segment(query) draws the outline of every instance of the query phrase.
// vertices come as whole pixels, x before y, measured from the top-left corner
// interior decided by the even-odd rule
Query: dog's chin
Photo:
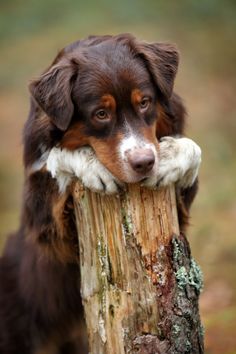
[[[136,183],[140,183],[144,181],[148,178],[155,176],[157,172],[158,164],[155,164],[152,169],[152,170],[146,173],[141,174],[136,172],[128,166],[120,166],[116,169],[113,165],[111,169],[110,167],[112,166],[108,166],[104,165],[111,173],[117,180],[118,184],[120,180],[123,185],[123,183],[128,184]]]
[[[132,169],[128,167],[124,168],[122,172],[123,172],[119,179],[124,183],[139,183],[143,182],[148,178],[155,176],[157,173],[158,168],[158,164],[156,162],[153,167],[149,172],[141,174],[136,172]]]
[[[148,178],[152,176],[153,174],[154,173],[142,174],[131,173],[123,176],[122,177],[120,176],[119,180],[123,183],[133,184],[134,183],[140,183],[144,181]]]

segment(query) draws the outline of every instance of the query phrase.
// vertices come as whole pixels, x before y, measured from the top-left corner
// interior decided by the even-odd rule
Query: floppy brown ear
[[[67,129],[70,123],[73,114],[74,108],[73,103],[71,98],[72,84],[72,79],[75,74],[75,66],[68,59],[64,59],[52,66],[48,71],[43,74],[37,79],[31,82],[29,86],[30,91],[32,95],[36,101],[39,105],[52,120],[56,127],[63,131]]]
[[[165,43],[151,43],[153,44],[146,43],[142,43],[138,45],[139,56],[145,61],[147,67],[160,91],[164,97],[169,98],[172,93],[174,82],[175,77],[177,72],[179,60],[179,54],[177,48],[173,45]]]

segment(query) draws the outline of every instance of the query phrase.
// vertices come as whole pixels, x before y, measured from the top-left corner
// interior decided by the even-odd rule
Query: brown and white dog
[[[75,334],[82,317],[82,307],[80,298],[78,245],[76,235],[71,192],[71,180],[77,177],[89,188],[97,192],[116,194],[125,183],[140,182],[144,185],[153,188],[175,183],[178,197],[178,211],[181,230],[187,225],[189,209],[197,190],[197,177],[201,156],[200,148],[191,140],[183,137],[185,111],[181,99],[172,91],[179,59],[178,52],[173,45],[158,43],[151,44],[139,41],[131,35],[126,34],[115,36],[96,36],[75,42],[62,50],[44,73],[30,84],[31,108],[24,132],[25,185],[20,230],[9,238],[0,262],[0,354],[85,353],[83,338],[78,338]]]

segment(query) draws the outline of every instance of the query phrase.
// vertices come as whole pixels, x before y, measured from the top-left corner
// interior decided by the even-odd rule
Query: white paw
[[[201,150],[199,146],[192,140],[187,138],[180,138],[166,137],[161,140],[160,145],[159,156],[159,162],[156,174],[143,182],[143,185],[150,188],[153,188],[161,186],[166,186],[172,184],[177,184],[178,187],[183,188],[187,188],[192,186],[197,177],[199,168],[201,161]]]
[[[55,148],[52,149],[47,160],[47,170],[51,172],[52,176],[57,179],[59,185],[59,189],[63,192],[74,176],[80,179],[84,186],[94,191],[109,194],[117,193],[121,183],[99,162],[92,148],[88,147],[84,147],[74,151],[70,151],[65,149]]]

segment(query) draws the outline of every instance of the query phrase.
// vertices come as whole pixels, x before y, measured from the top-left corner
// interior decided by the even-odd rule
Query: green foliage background
[[[193,254],[203,268],[205,279],[205,289],[201,297],[201,310],[206,332],[206,343],[207,353],[220,353],[231,354],[236,353],[236,240],[235,236],[236,204],[236,161],[235,157],[236,141],[235,71],[236,53],[235,39],[236,31],[236,2],[232,0],[181,0],[177,1],[151,0],[110,1],[106,0],[39,0],[0,0],[0,136],[0,236],[1,246],[5,241],[7,233],[17,228],[20,212],[23,176],[22,159],[21,131],[28,112],[28,93],[27,86],[29,79],[40,73],[49,63],[60,48],[73,41],[91,34],[114,34],[124,32],[132,32],[142,39],[153,41],[167,41],[177,43],[182,55],[178,76],[176,82],[176,89],[185,100],[189,114],[186,133],[201,145],[203,152],[203,161],[200,176],[200,190],[192,211],[192,224],[188,232]]]

